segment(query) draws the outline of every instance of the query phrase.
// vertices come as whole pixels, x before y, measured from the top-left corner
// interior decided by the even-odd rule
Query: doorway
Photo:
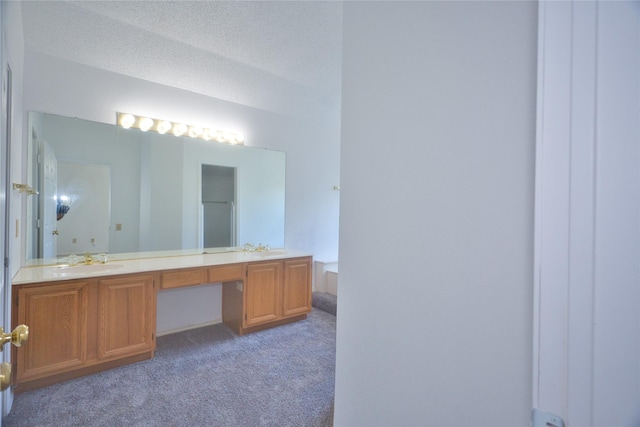
[[[38,230],[38,251],[37,256],[40,258],[55,258],[57,254],[56,210],[57,190],[57,172],[58,168],[57,159],[51,146],[42,140],[39,149],[39,178],[38,189],[43,197],[38,197],[39,203],[37,204],[39,211],[37,216]]]
[[[203,164],[201,172],[202,190],[202,239],[204,248],[232,247],[236,245],[236,168],[216,165],[209,165]]]

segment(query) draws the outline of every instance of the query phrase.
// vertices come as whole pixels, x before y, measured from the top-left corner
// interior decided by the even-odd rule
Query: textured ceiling
[[[341,86],[342,2],[332,1],[113,1],[23,1],[22,8],[26,49],[86,65],[172,86],[253,107],[285,114],[318,117],[334,116],[339,113]]]

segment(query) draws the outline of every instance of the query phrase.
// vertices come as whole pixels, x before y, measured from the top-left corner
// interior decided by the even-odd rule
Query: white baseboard
[[[199,324],[191,325],[181,328],[171,330],[161,331],[157,331],[156,334],[157,337],[182,332],[189,330],[222,323],[222,319],[220,318],[208,322]]]

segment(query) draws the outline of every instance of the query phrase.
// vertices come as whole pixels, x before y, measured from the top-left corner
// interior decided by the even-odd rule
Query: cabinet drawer
[[[216,267],[208,267],[208,282],[211,283],[222,282],[236,280],[242,280],[244,277],[244,264],[237,264],[233,265],[228,265]]]
[[[206,269],[197,268],[195,269],[188,269],[161,273],[161,289],[168,289],[207,283],[206,276]]]

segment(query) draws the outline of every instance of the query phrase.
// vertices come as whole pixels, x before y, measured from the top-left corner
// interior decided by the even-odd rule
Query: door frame
[[[562,417],[566,426],[627,425],[636,408],[639,396],[640,316],[635,315],[640,294],[640,271],[638,267],[640,224],[640,149],[640,129],[637,118],[640,114],[640,38],[627,38],[629,34],[640,35],[640,8],[635,16],[629,10],[635,2],[577,1],[561,2],[542,0],[539,4],[537,140],[536,145],[533,354],[533,408]]]
[[[0,19],[2,31],[0,45],[0,58],[2,93],[0,120],[0,163],[5,171],[0,178],[0,223],[2,228],[0,254],[0,259],[2,263],[2,277],[0,281],[0,325],[7,329],[11,327],[10,313],[11,275],[11,266],[10,259],[11,249],[10,226],[11,216],[11,156],[12,114],[13,102],[12,98],[13,84],[12,70],[7,57],[7,43],[5,19],[5,1],[0,8]],[[10,411],[13,399],[11,387],[0,394],[0,415],[4,416]],[[0,362],[6,362],[11,363],[11,350],[1,352]],[[0,427],[2,423],[0,418]]]

